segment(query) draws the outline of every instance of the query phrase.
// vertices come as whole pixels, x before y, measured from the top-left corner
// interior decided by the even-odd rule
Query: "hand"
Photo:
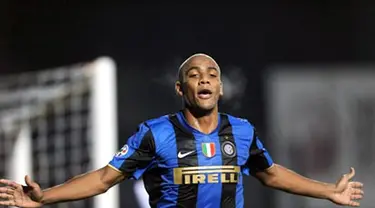
[[[357,207],[361,206],[359,202],[354,200],[359,200],[363,198],[364,193],[362,189],[363,188],[363,184],[359,182],[353,181],[350,180],[355,176],[355,171],[352,167],[350,173],[345,174],[340,178],[336,184],[335,191],[331,197],[330,196],[330,200],[336,204],[346,206]]]
[[[0,179],[0,184],[5,185],[4,187],[0,187],[0,205],[11,206],[21,207],[28,208],[35,208],[40,207],[44,204],[41,203],[43,196],[43,192],[38,184],[31,180],[29,176],[26,176],[25,179],[27,186],[23,186],[12,181],[4,179]]]

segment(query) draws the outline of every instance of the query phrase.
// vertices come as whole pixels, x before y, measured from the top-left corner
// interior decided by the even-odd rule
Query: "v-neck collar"
[[[191,126],[187,121],[184,115],[182,110],[177,113],[177,117],[179,121],[183,126],[183,127],[192,132],[197,134],[204,135],[210,135],[218,133],[219,131],[220,126],[221,122],[221,117],[219,112],[218,115],[218,124],[214,131],[210,132],[212,133],[207,134],[200,131]]]

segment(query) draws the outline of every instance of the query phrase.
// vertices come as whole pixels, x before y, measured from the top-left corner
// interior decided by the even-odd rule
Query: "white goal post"
[[[105,166],[118,150],[117,143],[116,66],[114,60],[108,57],[100,57],[90,62],[38,71],[19,74],[15,74],[0,78],[0,177],[4,176],[23,184],[25,174],[29,175],[40,183],[43,188],[63,182],[78,174]],[[119,208],[119,187],[117,185],[104,194],[79,202],[71,202],[53,205],[47,207],[70,207]]]

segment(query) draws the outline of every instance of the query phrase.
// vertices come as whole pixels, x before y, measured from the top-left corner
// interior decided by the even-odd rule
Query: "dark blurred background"
[[[143,120],[169,113],[179,109],[179,103],[174,94],[172,84],[163,85],[160,80],[164,75],[173,73],[183,60],[194,53],[203,52],[213,56],[226,73],[238,68],[246,79],[245,91],[236,100],[242,104],[235,108],[228,102],[223,103],[220,110],[251,120],[262,134],[267,135],[265,104],[267,102],[265,94],[264,72],[271,70],[274,65],[300,65],[369,64],[375,60],[375,7],[364,1],[346,1],[342,2],[330,1],[320,2],[275,1],[236,3],[129,3],[114,1],[103,3],[66,1],[0,1],[0,73],[7,74],[57,67],[90,60],[103,55],[112,57],[117,64],[119,140],[119,147],[123,144],[128,136],[135,130],[137,124]],[[274,192],[262,187],[253,179],[246,179],[246,207],[279,207],[267,198],[272,196]],[[121,207],[136,207],[131,182],[124,182],[121,186]],[[277,148],[269,145],[269,136],[264,136],[263,141],[272,149]]]

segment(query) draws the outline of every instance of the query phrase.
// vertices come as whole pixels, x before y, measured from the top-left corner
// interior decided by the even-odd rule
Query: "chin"
[[[214,110],[216,106],[217,105],[198,105],[197,107],[202,111],[208,111],[206,112]]]
[[[194,106],[192,106],[190,107],[190,111],[197,117],[205,116],[208,115],[215,110],[216,105],[204,105],[198,104]]]

